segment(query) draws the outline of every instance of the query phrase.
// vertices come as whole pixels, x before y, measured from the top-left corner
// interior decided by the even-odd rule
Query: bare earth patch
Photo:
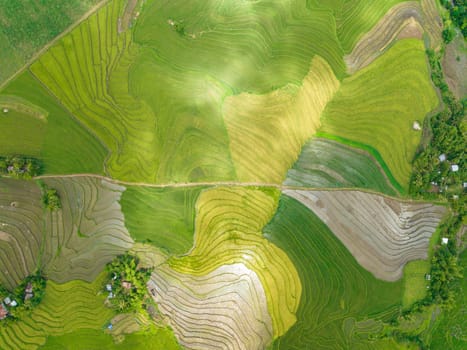
[[[223,265],[204,276],[196,276],[179,273],[172,270],[166,265],[156,269],[153,273],[148,287],[161,313],[167,317],[180,343],[187,349],[197,349],[201,350],[218,349],[247,350],[264,349],[272,339],[273,332],[264,289],[256,273],[242,264]]]
[[[383,53],[393,43],[397,40],[412,38],[422,39],[425,32],[430,40],[430,46],[433,48],[439,45],[441,38],[442,22],[436,10],[436,5],[433,0],[422,0],[422,2],[409,1],[400,3],[391,8],[379,22],[374,26],[372,30],[363,36],[355,46],[350,54],[344,57],[349,73],[351,74],[367,66]]]
[[[408,261],[427,258],[429,239],[434,232],[446,210],[444,207],[426,203],[410,203],[374,194],[355,191],[316,191],[284,190],[285,194],[296,199],[313,211],[332,231],[348,249],[359,263],[376,277],[383,280],[390,281],[398,280],[403,275],[403,267]]]

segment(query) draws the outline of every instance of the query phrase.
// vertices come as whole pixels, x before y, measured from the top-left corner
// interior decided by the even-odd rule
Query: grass
[[[320,131],[365,144],[376,149],[388,165],[395,178],[403,187],[407,188],[411,171],[411,163],[421,135],[412,129],[412,123],[416,120],[422,122],[428,112],[434,109],[438,104],[437,98],[429,78],[428,69],[422,42],[415,39],[406,39],[398,42],[385,53],[371,64],[343,81],[341,88],[325,109],[322,120],[323,125]]]
[[[79,281],[74,281],[63,284],[58,284],[48,281],[44,298],[39,306],[32,311],[30,315],[25,316],[19,321],[12,323],[7,327],[0,327],[0,349],[36,349],[45,343],[48,336],[55,336],[85,329],[102,330],[106,323],[113,316],[113,311],[104,306],[104,296],[97,293],[101,290],[105,274],[101,274],[94,282],[90,283]]]
[[[341,187],[347,188],[352,187],[365,188],[391,195],[395,195],[396,193],[378,162],[372,156],[372,155],[352,147],[328,139],[316,138],[312,138],[302,149],[300,156],[295,164],[288,172],[284,184],[293,186],[312,187],[322,187],[326,188]]]
[[[177,344],[172,331],[167,328],[159,328],[148,332],[134,333],[126,336],[121,343],[114,343],[112,336],[97,330],[81,330],[64,335],[49,337],[45,345],[39,348],[41,350],[100,350],[104,349],[109,350],[127,349],[138,350],[178,350],[182,348]]]
[[[402,301],[403,308],[407,308],[414,303],[422,299],[426,296],[427,292],[427,286],[429,286],[429,281],[426,280],[426,274],[429,274],[431,266],[429,260],[417,260],[409,262],[405,267],[404,272],[404,293]]]
[[[10,130],[0,140],[0,147],[2,154],[25,154],[38,157],[42,160],[44,167],[43,171],[47,174],[93,173],[102,174],[104,161],[107,152],[97,139],[78,123],[73,117],[30,73],[26,71],[19,76],[0,92],[0,100],[5,96],[12,96],[24,100],[40,109],[47,112],[46,121],[34,117],[27,113],[16,111],[12,108],[8,114],[0,113],[0,129]]]
[[[352,332],[346,335],[343,329],[343,323],[350,318],[363,319],[372,318],[379,319],[389,317],[397,311],[401,303],[403,282],[388,283],[376,279],[359,265],[349,252],[323,223],[309,210],[297,201],[282,195],[277,213],[263,231],[265,237],[289,256],[299,275],[302,286],[302,294],[297,312],[297,321],[285,335],[277,339],[271,349],[287,349],[344,348],[352,345]]]
[[[179,257],[172,257],[169,261],[170,267],[180,273],[199,276],[203,276],[224,265],[238,263],[244,264],[248,269],[256,272],[264,288],[269,311],[273,325],[274,337],[284,334],[287,330],[296,320],[295,316],[301,292],[301,283],[295,268],[285,252],[275,246],[262,237],[261,230],[271,218],[276,209],[278,194],[277,190],[265,190],[250,188],[224,188],[220,187],[204,191],[199,197],[196,205],[195,238],[194,247],[187,256]]]
[[[5,0],[0,0],[0,49],[0,60],[2,63],[2,70],[0,70],[0,84],[12,75],[38,50],[67,28],[92,6],[98,3],[98,0],[70,0],[65,2],[54,0],[41,0],[40,2],[32,0],[13,1]]]
[[[285,174],[299,154],[302,146],[316,131],[319,126],[320,115],[327,103],[339,87],[339,83],[333,74],[331,68],[322,58],[315,56],[311,63],[309,72],[300,86],[288,85],[281,89],[264,95],[242,94],[227,98],[223,106],[224,117],[230,139],[230,148],[237,175],[240,181],[251,182],[281,183],[284,179]]]
[[[123,193],[121,201],[122,208],[125,218],[125,224],[129,231],[133,239],[139,242],[147,242],[154,245],[170,254],[182,254],[188,252],[193,245],[194,222],[195,210],[195,204],[202,189],[200,188],[171,188],[161,189],[135,186],[133,187],[128,187]]]

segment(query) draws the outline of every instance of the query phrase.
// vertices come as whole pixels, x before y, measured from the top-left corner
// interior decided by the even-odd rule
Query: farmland
[[[367,144],[375,148],[383,157],[397,181],[407,188],[411,169],[411,163],[421,136],[411,129],[414,121],[423,121],[425,115],[438,105],[437,98],[430,82],[423,46],[420,41],[413,39],[405,39],[398,42],[374,62],[343,81],[342,86],[333,99],[327,106],[324,112],[322,121],[323,125],[322,131]],[[379,84],[371,84],[370,81],[379,81]],[[417,100],[417,104],[412,104],[413,100]]]
[[[91,7],[97,4],[99,0],[72,0],[64,2],[53,0],[44,0],[39,2],[31,0],[23,1],[17,1],[1,0],[0,5],[0,60],[2,63],[2,70],[0,70],[0,85],[13,74],[40,49],[51,40],[62,32],[82,15]]]
[[[462,149],[461,102],[455,101],[443,79],[443,66],[456,87],[463,80],[461,44],[446,46],[450,18],[435,0],[282,0],[229,1],[209,0],[76,0],[0,1],[0,311],[0,349],[160,349],[229,350],[298,349],[416,349],[444,343],[455,349],[461,347],[463,300],[456,298],[462,289],[461,234],[457,232],[465,214],[465,197],[461,195],[465,162],[461,152],[454,160],[448,151],[442,161],[435,146],[426,161],[426,172],[439,169],[457,182],[426,179],[414,160],[440,138],[457,140],[456,149]],[[416,180],[432,185],[430,192],[412,192]],[[43,281],[44,290],[26,283],[35,276]],[[437,134],[438,121],[447,127]]]

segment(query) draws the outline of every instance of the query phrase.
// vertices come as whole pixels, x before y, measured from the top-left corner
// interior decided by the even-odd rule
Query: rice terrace
[[[0,0],[0,350],[183,350],[450,350],[467,350],[467,0]]]

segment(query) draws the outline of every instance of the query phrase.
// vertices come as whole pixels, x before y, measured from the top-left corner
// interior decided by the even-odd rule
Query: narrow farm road
[[[250,187],[271,188],[275,188],[281,191],[288,190],[311,191],[354,191],[375,194],[382,197],[396,199],[399,201],[407,203],[434,203],[429,201],[409,199],[402,197],[393,197],[373,190],[361,188],[334,188],[312,187],[294,186],[277,183],[251,182],[229,181],[191,182],[169,183],[155,183],[135,182],[120,180],[101,175],[86,173],[81,173],[79,174],[55,175],[43,175],[34,177],[33,180],[38,180],[50,178],[63,178],[86,177],[92,177],[101,179],[113,183],[125,186],[136,186],[156,188],[180,188],[203,187]],[[439,204],[443,204],[443,202],[435,202]]]

